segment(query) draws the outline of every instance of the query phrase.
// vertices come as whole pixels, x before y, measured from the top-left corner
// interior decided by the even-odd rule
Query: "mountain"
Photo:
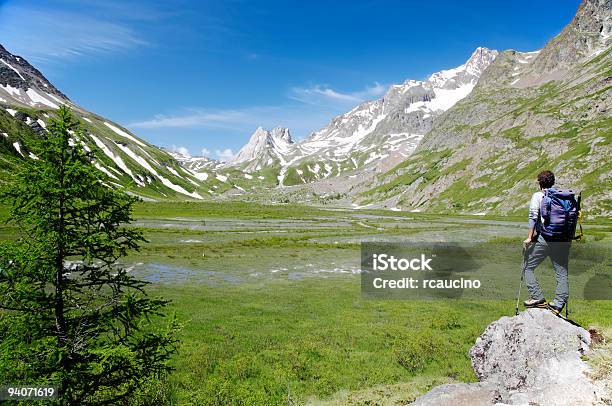
[[[612,37],[611,0],[583,0],[573,20],[541,50],[531,52],[503,51],[477,48],[463,65],[432,74],[424,80],[410,80],[390,87],[381,99],[363,102],[348,112],[332,119],[325,127],[294,143],[288,128],[257,129],[232,161],[226,163],[167,151],[149,144],[118,124],[77,106],[22,57],[12,55],[0,45],[0,181],[26,159],[36,159],[28,148],[29,141],[46,133],[45,121],[61,103],[70,106],[87,134],[82,144],[94,154],[93,164],[106,176],[108,184],[149,199],[183,199],[230,198],[240,195],[247,199],[262,199],[269,202],[291,201],[339,204],[473,214],[521,214],[533,188],[535,175],[544,168],[556,171],[559,186],[582,190],[588,213],[601,216],[612,212],[612,193],[608,187],[612,174],[611,153],[612,63],[610,53]]]
[[[264,166],[269,166],[275,163],[284,163],[283,157],[289,152],[293,142],[288,128],[277,127],[268,132],[260,127],[252,134],[248,143],[242,147],[235,157],[229,162],[229,166],[240,167],[245,170],[251,172],[260,171]]]
[[[502,52],[482,74],[480,79],[470,94],[437,118],[413,154],[400,164],[376,177],[368,190],[358,196],[359,203],[416,210],[427,210],[441,212],[518,214],[523,212],[534,187],[534,180],[539,170],[550,169],[556,173],[559,187],[569,187],[583,191],[584,204],[591,215],[605,215],[612,212],[611,195],[609,188],[612,172],[611,156],[612,122],[610,113],[612,106],[612,62],[611,58],[612,2],[608,0],[584,0],[570,24],[540,51],[525,53],[512,50]]]
[[[235,168],[227,167],[227,163],[201,156],[192,156],[175,151],[165,151],[178,162],[182,169],[201,182],[201,187],[208,197],[219,198],[229,198],[255,192],[255,191],[268,189],[270,185],[270,181],[261,175],[255,176]]]
[[[62,104],[71,104],[70,100],[56,88],[36,69],[28,63],[25,59],[11,54],[0,44],[0,95],[0,102],[6,103],[12,101],[19,105],[30,107],[46,107],[57,108]]]
[[[0,160],[0,180],[17,167],[24,159],[36,159],[27,146],[33,137],[42,137],[46,131],[46,121],[60,105],[68,105],[87,135],[82,141],[85,150],[93,152],[94,157],[93,164],[107,177],[106,181],[109,186],[125,189],[129,193],[148,199],[202,199],[208,196],[216,196],[231,190],[238,192],[246,190],[238,184],[248,181],[242,173],[234,171],[231,176],[237,176],[239,181],[235,182],[214,163],[197,167],[184,167],[177,157],[142,140],[120,125],[84,109],[73,102],[22,57],[13,55],[0,45]],[[210,172],[201,172],[206,168]]]
[[[171,156],[180,164],[189,171],[195,174],[200,173],[205,173],[206,170],[212,173],[220,170],[224,165],[224,163],[207,157],[199,156],[194,157],[187,153],[176,151],[165,151]],[[198,176],[202,178],[206,176]]]
[[[276,175],[279,187],[303,184],[345,175],[356,177],[360,173],[370,174],[390,167],[408,157],[414,150],[422,137],[431,127],[437,117],[471,92],[482,73],[497,56],[497,51],[478,47],[465,64],[456,68],[435,73],[424,81],[408,80],[402,84],[391,86],[383,98],[362,103],[350,111],[333,119],[327,126],[296,143],[292,143],[287,129],[276,129],[269,133],[261,128],[257,129],[229,166],[235,166],[251,172],[265,171]]]

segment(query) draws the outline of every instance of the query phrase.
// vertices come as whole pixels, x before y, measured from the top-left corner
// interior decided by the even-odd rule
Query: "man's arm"
[[[529,213],[529,219],[528,228],[529,226],[528,237],[523,242],[524,246],[527,247],[532,243],[536,232],[536,225],[539,220],[540,212],[540,206],[542,197],[541,193],[534,193],[532,197],[530,202]]]

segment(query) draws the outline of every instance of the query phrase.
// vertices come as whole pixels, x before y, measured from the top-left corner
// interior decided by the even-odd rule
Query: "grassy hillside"
[[[164,150],[140,140],[126,130],[111,122],[75,107],[73,114],[86,135],[82,141],[85,148],[91,151],[95,159],[93,163],[100,171],[100,176],[105,178],[108,186],[119,188],[148,200],[196,200],[216,198],[228,192],[234,195],[244,194],[270,186],[271,181],[257,174],[252,176],[233,168],[204,170],[197,173],[181,166],[175,159]],[[35,159],[31,156],[33,140],[42,137],[46,129],[46,123],[54,114],[52,109],[37,109],[14,105],[0,105],[0,182],[19,168],[23,160]]]

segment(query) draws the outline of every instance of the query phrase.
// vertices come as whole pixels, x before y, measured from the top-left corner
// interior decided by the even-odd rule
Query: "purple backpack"
[[[580,210],[580,194],[577,200],[575,193],[571,190],[557,190],[553,188],[543,190],[544,195],[541,203],[540,214],[544,222],[539,225],[539,233],[545,237],[561,241],[571,241],[574,237]]]

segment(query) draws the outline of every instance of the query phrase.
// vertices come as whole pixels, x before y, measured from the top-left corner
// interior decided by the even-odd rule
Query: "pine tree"
[[[17,240],[0,244],[0,382],[15,384],[48,384],[58,386],[62,404],[109,404],[124,400],[144,382],[167,372],[169,359],[176,350],[176,321],[172,320],[165,329],[157,327],[167,300],[149,297],[144,290],[146,282],[135,278],[117,261],[146,241],[140,231],[124,226],[131,222],[132,206],[138,199],[108,187],[105,176],[92,165],[93,156],[85,152],[81,143],[85,136],[67,107],[61,107],[47,124],[48,134],[30,147],[39,159],[24,159],[24,168],[2,191],[1,198],[10,208],[10,218],[20,231]]]

